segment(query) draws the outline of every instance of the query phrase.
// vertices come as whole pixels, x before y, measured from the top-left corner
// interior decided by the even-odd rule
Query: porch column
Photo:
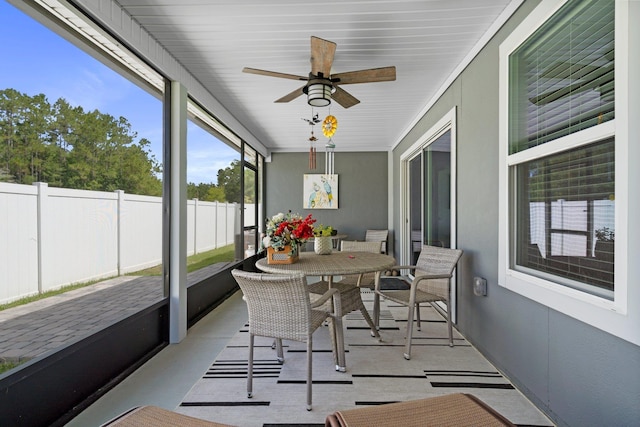
[[[165,285],[168,278],[169,314],[169,343],[178,343],[186,336],[187,328],[187,296],[186,251],[187,214],[186,203],[186,140],[187,118],[187,90],[180,82],[172,81],[170,85],[170,108],[168,121],[170,128],[168,134],[168,159],[164,158],[165,168],[169,165],[169,173],[164,175],[170,181],[163,187],[169,190],[168,201],[169,216],[168,221],[168,269],[165,267]],[[167,244],[166,238],[163,244]]]

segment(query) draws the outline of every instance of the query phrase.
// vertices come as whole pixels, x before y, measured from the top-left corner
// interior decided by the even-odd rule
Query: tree
[[[28,184],[38,181],[48,182],[52,186],[104,191],[123,190],[129,194],[162,195],[162,184],[158,176],[161,171],[160,165],[150,151],[150,141],[143,138],[136,142],[137,133],[132,130],[129,122],[123,117],[116,118],[98,111],[85,112],[82,107],[73,107],[61,97],[51,106],[43,94],[31,97],[12,89],[0,90],[0,167],[4,173],[0,175],[0,180]]]
[[[210,187],[204,199],[202,200],[205,200],[213,202],[226,202],[226,197],[223,189],[217,186],[214,186]]]
[[[241,203],[242,192],[240,186],[240,160],[233,160],[230,165],[224,169],[219,169],[217,177],[218,185],[223,188],[226,199],[229,202]]]

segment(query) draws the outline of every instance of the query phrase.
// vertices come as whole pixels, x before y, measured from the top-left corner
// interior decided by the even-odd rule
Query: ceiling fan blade
[[[304,93],[303,90],[304,86],[295,90],[279,99],[273,102],[278,103],[284,103],[289,102],[295,99],[300,96]]]
[[[242,71],[245,73],[248,73],[268,76],[282,78],[297,80],[306,81],[308,80],[308,77],[289,74],[258,69],[246,67],[244,67]]]
[[[342,106],[345,109],[353,106],[361,102],[356,98],[344,90],[337,86],[334,86],[336,89],[335,93],[332,94],[332,99]]]
[[[321,72],[324,77],[328,78],[330,74],[336,48],[336,43],[313,36],[311,36],[311,73],[318,77]]]
[[[389,81],[396,81],[396,69],[394,65],[389,67],[386,67],[340,73],[331,75],[331,80],[336,81],[341,85],[348,84],[363,83]]]

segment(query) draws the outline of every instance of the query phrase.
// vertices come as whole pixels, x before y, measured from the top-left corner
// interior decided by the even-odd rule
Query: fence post
[[[123,226],[122,221],[125,201],[124,196],[125,193],[124,190],[116,190],[117,197],[117,210],[116,214],[117,234],[117,268],[118,276],[122,275],[122,262],[123,244],[124,246],[123,237]]]
[[[197,229],[198,225],[197,221],[198,215],[199,200],[198,198],[194,198],[194,208],[193,229],[193,234],[194,232],[193,241],[193,253],[196,254],[198,253],[197,234],[198,236]]]
[[[219,202],[215,200],[214,205],[214,249],[218,249],[218,216]]]
[[[37,257],[38,294],[43,294],[43,288],[45,269],[43,265],[44,256],[43,251],[44,234],[47,230],[43,222],[47,217],[48,183],[40,182],[36,182],[32,184],[37,187]]]

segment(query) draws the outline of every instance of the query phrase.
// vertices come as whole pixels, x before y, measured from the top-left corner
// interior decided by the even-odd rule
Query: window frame
[[[499,50],[499,185],[499,226],[498,271],[499,285],[548,307],[630,341],[640,344],[640,339],[628,314],[638,308],[638,303],[630,304],[628,281],[629,276],[628,234],[630,165],[629,152],[629,79],[630,71],[629,56],[636,44],[629,33],[629,23],[638,18],[638,8],[629,8],[629,0],[615,0],[615,49],[618,54],[615,59],[615,82],[616,86],[615,119],[513,154],[509,154],[509,56],[569,0],[543,0],[505,39]],[[610,137],[615,138],[616,252],[613,300],[565,286],[511,268],[511,256],[515,243],[515,208],[512,204],[515,195],[514,166],[535,159],[603,140]]]

